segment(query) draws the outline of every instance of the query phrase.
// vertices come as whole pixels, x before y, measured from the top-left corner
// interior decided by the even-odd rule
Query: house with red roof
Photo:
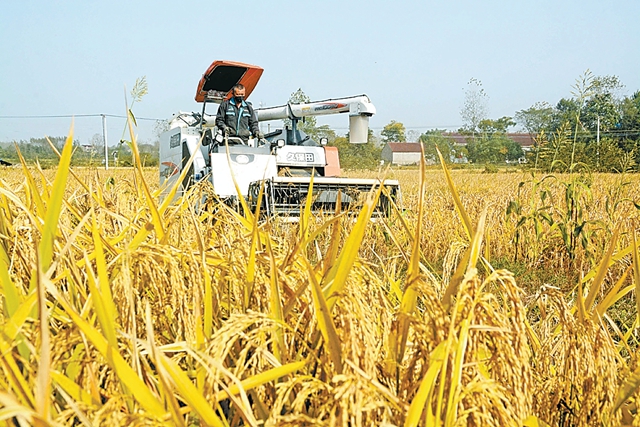
[[[422,152],[420,143],[412,142],[388,142],[383,148],[381,154],[382,159],[386,163],[397,165],[414,165],[420,162]]]

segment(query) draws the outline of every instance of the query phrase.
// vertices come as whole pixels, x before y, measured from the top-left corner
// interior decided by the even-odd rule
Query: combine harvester
[[[373,216],[389,216],[393,205],[400,197],[399,183],[394,180],[340,178],[340,167],[337,147],[326,147],[326,137],[316,142],[297,127],[298,121],[305,117],[331,114],[348,113],[350,143],[367,143],[369,117],[375,113],[375,108],[366,95],[298,104],[288,104],[276,107],[255,109],[259,121],[290,119],[291,126],[268,133],[262,140],[250,139],[246,144],[238,138],[224,136],[214,125],[219,102],[230,97],[233,86],[239,83],[245,86],[245,98],[249,98],[264,70],[253,65],[227,61],[214,61],[199,82],[195,98],[197,102],[203,103],[202,112],[180,113],[173,116],[169,130],[162,134],[160,140],[160,183],[166,191],[173,186],[185,167],[189,167],[178,195],[196,183],[207,179],[219,199],[233,206],[239,206],[238,197],[243,196],[251,209],[255,208],[262,193],[261,212],[266,215],[293,218],[298,217],[312,187],[312,211],[317,212],[335,212],[339,201],[339,211],[357,209],[369,192],[384,185]]]

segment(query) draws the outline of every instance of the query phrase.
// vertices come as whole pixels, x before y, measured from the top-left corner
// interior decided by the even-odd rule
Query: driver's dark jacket
[[[246,141],[252,135],[257,136],[259,132],[259,127],[257,117],[251,103],[244,100],[238,108],[235,103],[231,101],[232,98],[222,102],[219,106],[217,113],[215,122],[218,129],[223,130],[228,129],[229,136],[236,136],[241,138]]]

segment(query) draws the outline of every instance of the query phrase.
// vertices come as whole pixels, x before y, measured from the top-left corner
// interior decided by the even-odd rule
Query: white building
[[[381,154],[382,159],[387,163],[398,165],[410,165],[419,164],[422,153],[420,143],[398,143],[388,142],[383,148]]]

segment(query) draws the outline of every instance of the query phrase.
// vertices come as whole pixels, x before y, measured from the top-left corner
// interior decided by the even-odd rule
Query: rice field
[[[60,168],[45,171],[33,165],[0,169],[0,279],[3,297],[0,315],[0,422],[8,426],[126,425],[231,426],[585,426],[640,425],[636,405],[640,376],[637,352],[640,269],[636,235],[640,178],[634,175],[544,174],[455,170],[388,170],[369,173],[401,181],[402,206],[386,221],[369,221],[376,193],[372,193],[357,215],[312,216],[303,210],[300,222],[266,221],[219,206],[196,210],[204,185],[172,204],[159,200],[157,169],[77,169],[70,167],[71,143],[61,152]]]

